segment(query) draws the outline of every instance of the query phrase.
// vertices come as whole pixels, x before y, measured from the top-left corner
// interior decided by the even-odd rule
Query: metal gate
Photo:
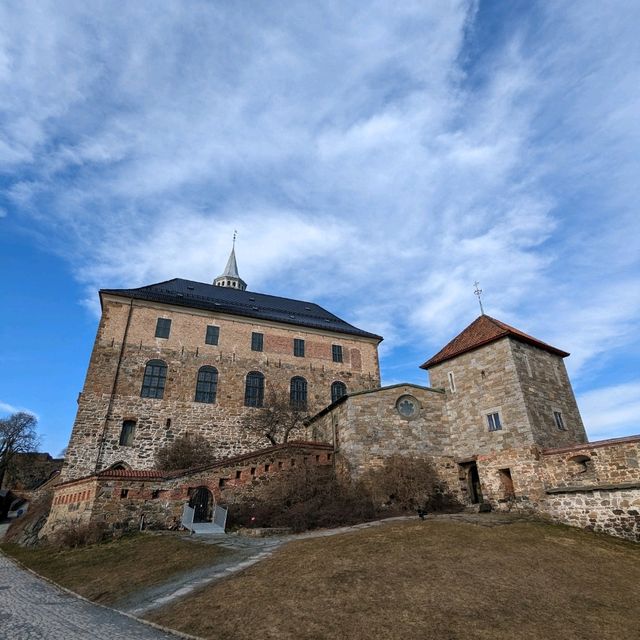
[[[207,487],[201,486],[194,490],[189,503],[189,506],[194,509],[193,522],[196,523],[201,523],[212,522],[215,505],[215,501],[212,493]]]

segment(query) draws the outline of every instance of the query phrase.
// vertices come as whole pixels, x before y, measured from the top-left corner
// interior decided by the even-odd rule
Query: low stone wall
[[[227,505],[236,503],[248,494],[254,494],[272,475],[302,464],[329,466],[334,464],[332,446],[324,443],[306,443],[294,442],[265,449],[184,472],[169,472],[149,470],[106,470],[96,475],[67,482],[56,487],[52,508],[42,535],[55,535],[56,531],[72,522],[83,523],[95,522],[128,527],[138,527],[143,520],[145,528],[172,528],[178,526],[184,505],[188,503],[192,492],[197,487],[207,487],[212,493],[217,503]]]
[[[557,522],[605,533],[640,542],[640,436],[636,436],[554,449],[540,449],[536,447],[509,450],[478,457],[477,462],[484,499],[497,510],[517,510],[541,514]]]

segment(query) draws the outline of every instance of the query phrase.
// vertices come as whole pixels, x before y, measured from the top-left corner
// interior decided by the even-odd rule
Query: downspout
[[[95,472],[98,472],[103,452],[108,422],[111,415],[114,399],[116,389],[127,336],[132,315],[133,299],[131,299],[128,314],[118,358],[117,364],[110,396],[109,402],[105,416],[104,423],[98,449],[95,467]]]

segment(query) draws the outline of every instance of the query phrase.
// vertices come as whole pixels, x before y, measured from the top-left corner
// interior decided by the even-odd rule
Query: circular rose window
[[[397,400],[396,409],[401,416],[407,419],[412,419],[417,417],[419,413],[419,404],[416,398],[410,395],[403,395]]]

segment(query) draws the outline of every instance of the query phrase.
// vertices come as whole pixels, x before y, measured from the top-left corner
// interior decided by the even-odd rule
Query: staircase
[[[217,524],[213,523],[193,523],[188,527],[193,534],[221,535],[225,535],[225,530]]]
[[[186,529],[190,530],[192,534],[211,535],[225,535],[225,530],[227,513],[227,509],[218,505],[214,506],[213,518],[213,522],[194,522],[194,509],[188,505],[184,505],[181,523]]]

